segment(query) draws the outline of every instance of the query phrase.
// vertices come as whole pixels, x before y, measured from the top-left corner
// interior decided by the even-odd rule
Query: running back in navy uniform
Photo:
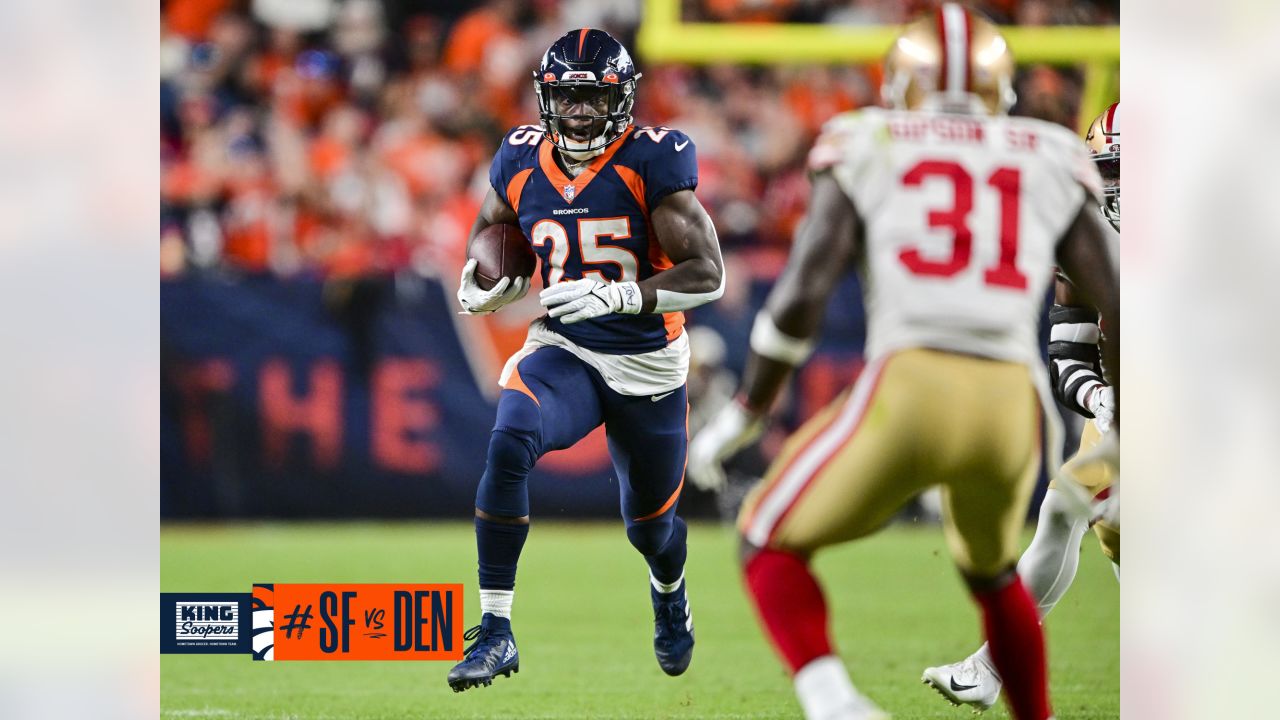
[[[668,128],[633,128],[630,115],[637,75],[627,50],[601,30],[582,29],[565,35],[549,49],[535,75],[542,125],[519,126],[505,135],[490,167],[490,189],[470,237],[493,223],[518,223],[541,260],[542,303],[550,313],[531,324],[526,345],[509,360],[500,379],[503,388],[475,504],[482,619],[464,659],[448,674],[451,687],[461,691],[519,670],[510,618],[518,559],[529,530],[528,475],[543,453],[570,447],[603,423],[620,491],[620,506],[629,541],[648,563],[655,619],[654,648],[661,669],[671,675],[683,674],[691,659],[694,639],[685,585],[686,525],[676,514],[686,464],[688,403],[685,385],[689,354],[682,310],[719,298],[724,286],[723,267],[713,226],[692,192],[698,181],[695,147],[685,134]],[[493,312],[527,292],[527,285],[481,291],[464,268],[459,299],[467,313]]]
[[[569,179],[553,160],[554,148],[539,126],[526,125],[515,128],[506,135],[490,167],[490,184],[517,214],[521,228],[539,257],[543,287],[596,274],[607,281],[639,281],[673,266],[651,232],[649,210],[673,192],[697,187],[696,148],[685,133],[667,128],[630,128],[576,178]],[[584,348],[617,355],[659,349],[677,336],[683,325],[683,312],[664,315],[611,315],[567,326],[553,317],[547,325]]]
[[[684,384],[662,393],[627,396],[608,386],[597,370],[569,351],[558,347],[541,347],[518,361],[501,394],[486,467],[477,495],[477,508],[490,515],[513,517],[529,516],[527,477],[541,454],[571,447],[603,422],[620,488],[623,517],[631,544],[645,556],[655,577],[665,584],[679,581],[685,560],[684,523],[675,515],[687,452],[687,398]],[[542,280],[545,286],[599,272],[608,281],[640,281],[670,266],[648,224],[648,208],[672,192],[697,186],[693,144],[679,131],[639,132],[630,129],[573,181],[566,178],[550,155],[553,146],[536,130],[537,145],[518,144],[528,126],[509,132],[492,164],[491,182],[517,213],[521,227],[539,255]],[[683,332],[683,314],[610,315],[569,325],[549,317],[545,327],[585,349],[612,355],[635,355],[663,348]],[[481,585],[486,586],[486,567],[481,563]]]

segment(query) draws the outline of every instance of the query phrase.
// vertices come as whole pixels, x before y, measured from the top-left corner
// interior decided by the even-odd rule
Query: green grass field
[[[801,715],[785,672],[762,636],[740,587],[732,531],[713,524],[692,524],[687,574],[698,641],[693,662],[685,676],[670,679],[659,670],[651,652],[652,623],[645,562],[629,547],[620,523],[551,524],[535,522],[521,562],[513,620],[521,655],[521,673],[457,695],[446,686],[447,662],[254,662],[247,656],[162,656],[161,703],[163,718],[363,719],[386,718],[789,718]],[[979,619],[947,557],[940,529],[897,526],[867,540],[825,552],[816,563],[831,605],[837,645],[857,686],[897,718],[971,718],[967,709],[953,708],[919,681],[923,666],[961,659],[979,643]],[[161,536],[162,591],[249,592],[252,582],[464,582],[467,587],[467,626],[478,620],[474,539],[470,523],[314,524],[164,526]],[[1053,699],[1059,720],[1119,717],[1119,590],[1106,561],[1088,536],[1076,584],[1047,621]],[[1008,718],[1003,703],[984,717]]]

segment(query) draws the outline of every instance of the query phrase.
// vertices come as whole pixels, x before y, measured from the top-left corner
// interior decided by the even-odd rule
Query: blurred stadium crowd
[[[786,246],[805,205],[804,155],[821,125],[831,114],[878,102],[878,67],[692,67],[649,63],[633,44],[642,15],[642,0],[489,0],[477,3],[416,0],[170,0],[161,2],[161,277],[208,269],[346,280],[409,270],[451,282],[462,264],[467,234],[487,185],[488,163],[503,134],[512,126],[538,122],[529,74],[546,47],[565,30],[586,25],[607,29],[632,49],[644,77],[638,86],[637,124],[678,126],[697,142],[701,178],[698,195],[715,220],[725,251]],[[685,0],[684,20],[898,24],[934,4],[928,0]],[[1033,66],[1019,72],[1017,114],[1033,115],[1075,127],[1082,79],[1075,70]],[[1118,22],[1118,2],[1077,3],[1064,0],[986,0],[972,3],[1001,24],[1113,24]]]

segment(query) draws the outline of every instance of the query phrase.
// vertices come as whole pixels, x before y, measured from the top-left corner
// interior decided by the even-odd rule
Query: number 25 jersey
[[[667,128],[629,128],[575,178],[567,177],[554,158],[557,149],[545,139],[541,127],[527,124],[508,132],[492,162],[489,183],[517,214],[520,227],[539,256],[543,286],[588,277],[617,282],[640,281],[673,266],[656,239],[650,220],[650,212],[672,192],[695,188],[698,180],[695,149],[687,135]],[[662,349],[683,332],[683,312],[663,314],[609,315],[569,325],[548,317],[546,327],[584,348],[605,354],[640,354]]]
[[[907,347],[926,347],[1030,363],[1039,363],[1038,320],[1055,263],[1055,247],[1085,203],[1097,203],[1102,181],[1081,140],[1063,127],[1028,118],[992,117],[871,109],[840,115],[828,122],[809,156],[811,170],[831,170],[863,221],[863,276],[868,328],[866,356],[870,359]]]

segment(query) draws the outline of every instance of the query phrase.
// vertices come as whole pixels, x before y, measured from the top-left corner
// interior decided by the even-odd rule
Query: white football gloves
[[[474,276],[478,261],[471,257],[463,268],[457,298],[464,311],[463,314],[476,315],[491,313],[510,303],[523,298],[528,291],[532,278],[517,278],[514,282],[509,278],[503,277],[489,290],[483,290],[475,283]]]
[[[735,399],[721,409],[693,438],[689,446],[686,477],[697,487],[703,490],[720,492],[725,487],[726,479],[722,464],[724,460],[751,443],[761,435],[765,426],[764,416],[752,414]]]
[[[570,324],[614,313],[639,314],[643,303],[638,285],[634,282],[608,283],[592,278],[585,278],[556,284],[543,290],[539,297],[540,303],[549,309],[549,315],[554,318],[560,318],[563,323]]]
[[[1100,433],[1107,434],[1111,428],[1114,415],[1114,389],[1109,386],[1102,386],[1090,393],[1087,398],[1087,408],[1094,416],[1094,421]]]
[[[1120,515],[1120,484],[1113,484],[1107,498],[1095,504],[1093,514],[1090,520],[1090,526],[1100,522],[1117,530],[1120,529],[1121,522]]]

